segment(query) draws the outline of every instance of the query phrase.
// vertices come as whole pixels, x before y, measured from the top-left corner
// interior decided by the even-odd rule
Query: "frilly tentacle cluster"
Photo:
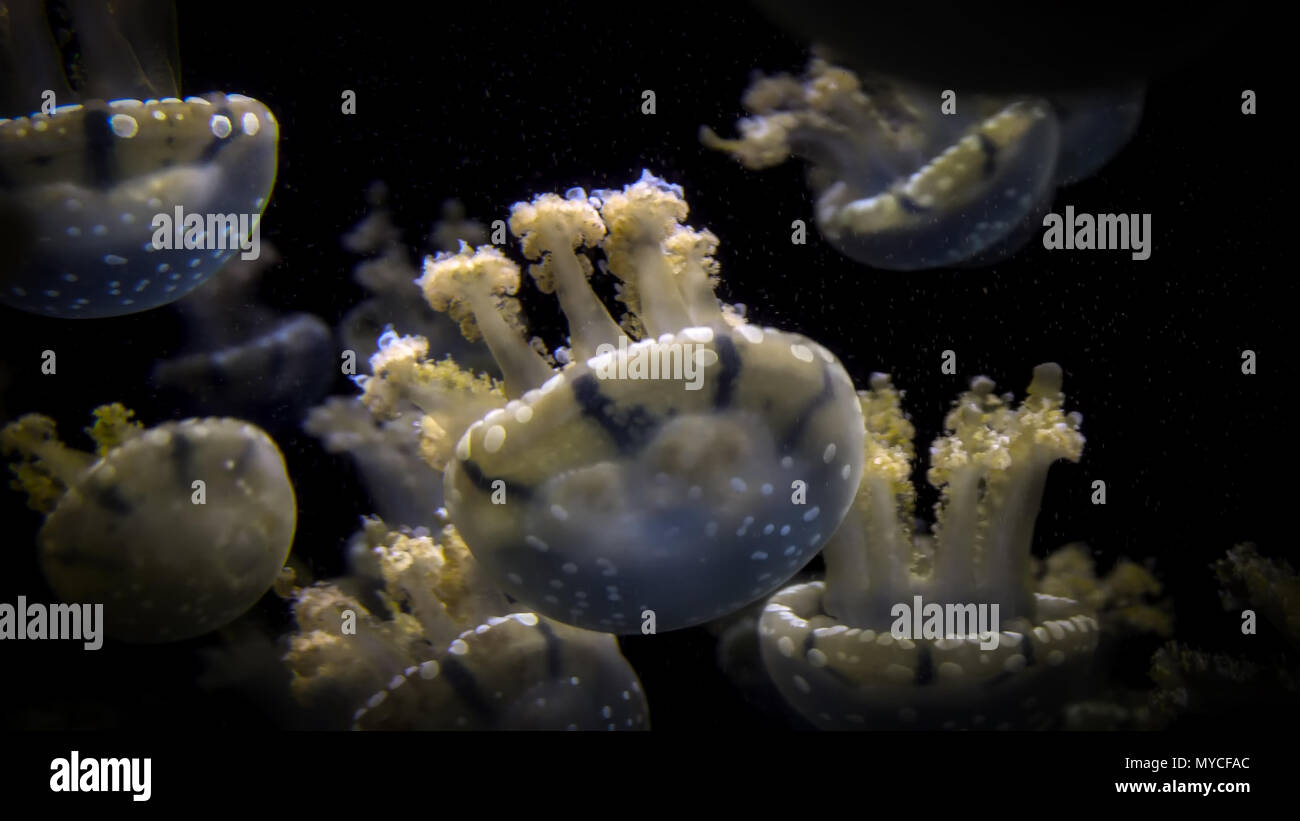
[[[1033,528],[1049,466],[1058,459],[1079,460],[1083,444],[1079,415],[1064,412],[1060,367],[1049,364],[1037,367],[1026,399],[1018,406],[994,393],[992,381],[980,376],[957,401],[945,422],[947,433],[933,444],[928,479],[941,490],[934,537],[913,533],[914,491],[910,485],[913,428],[901,411],[901,397],[886,375],[876,374],[861,400],[865,423],[864,476],[853,508],[825,550],[827,580],[786,588],[769,601],[759,625],[764,663],[786,699],[809,720],[822,727],[1046,727],[1057,721],[1056,707],[1065,699],[1074,667],[1091,657],[1099,638],[1100,621],[1086,604],[1037,588],[1030,551]],[[910,608],[921,599],[946,612],[963,614],[961,633],[914,635],[909,616],[904,637],[894,635],[899,605]],[[974,617],[981,607],[998,610],[1000,625],[981,624],[977,633]]]
[[[285,659],[293,673],[292,690],[305,707],[343,709],[356,729],[646,729],[646,707],[636,675],[622,657],[613,636],[572,629],[518,609],[487,579],[452,526],[447,526],[435,537],[423,530],[403,532],[389,529],[381,520],[370,519],[353,545],[357,577],[298,588],[292,592],[297,627]]]

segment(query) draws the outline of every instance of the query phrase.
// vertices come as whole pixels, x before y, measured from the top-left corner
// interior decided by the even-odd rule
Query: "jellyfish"
[[[413,527],[433,525],[443,504],[442,473],[431,466],[422,456],[419,423],[422,413],[413,406],[403,413],[396,413],[383,420],[376,419],[356,397],[332,397],[310,411],[303,425],[306,432],[319,438],[330,453],[346,453],[355,463],[367,489],[371,510],[386,522]]]
[[[763,661],[777,688],[793,707],[819,728],[1040,728],[1052,725],[1081,669],[1086,669],[1099,640],[1099,621],[1086,604],[1035,589],[1030,552],[1033,528],[1049,468],[1056,459],[1079,460],[1082,450],[1081,417],[1064,413],[1060,366],[1051,363],[1037,366],[1026,400],[1017,408],[993,392],[993,381],[979,376],[959,399],[945,421],[948,434],[933,443],[928,478],[941,492],[934,538],[913,533],[914,490],[909,481],[913,428],[900,409],[899,395],[886,375],[876,374],[861,399],[867,429],[864,476],[852,511],[825,548],[826,580],[789,586],[769,599],[758,627]],[[899,629],[899,618],[910,612],[929,621],[936,612],[951,619],[921,630]],[[999,618],[976,627],[978,607],[995,605]]]
[[[1227,635],[1243,639],[1228,652],[1208,650],[1177,641],[1166,642],[1150,659],[1149,676],[1156,686],[1149,696],[1150,704],[1160,721],[1167,723],[1186,718],[1197,719],[1200,727],[1208,717],[1227,721],[1235,727],[1246,721],[1265,719],[1275,724],[1279,717],[1291,715],[1300,691],[1300,667],[1295,658],[1300,645],[1300,577],[1287,559],[1264,557],[1253,543],[1236,544],[1211,566],[1220,586],[1219,597],[1222,609],[1234,623]],[[1247,617],[1252,628],[1245,628]]]
[[[1251,609],[1257,611],[1279,636],[1295,647],[1300,647],[1300,576],[1286,559],[1272,559],[1261,555],[1254,543],[1236,544],[1223,558],[1214,562],[1213,569],[1221,586],[1220,597],[1224,609],[1228,611],[1240,611]]]
[[[217,92],[179,99],[172,4],[141,0],[45,4],[31,0],[4,0],[0,5],[0,143],[0,237],[6,252],[0,260],[0,301],[15,308],[52,317],[108,317],[144,311],[181,298],[217,272],[233,254],[253,255],[260,218],[274,184],[279,126],[267,106],[247,96]]]
[[[478,370],[495,368],[484,343],[467,341],[447,315],[434,311],[419,295],[416,271],[387,206],[388,190],[382,182],[374,182],[366,192],[369,213],[342,238],[346,250],[368,256],[355,267],[353,279],[373,295],[347,313],[339,327],[339,337],[345,351],[368,352],[387,347],[397,336],[394,327],[423,339],[427,349],[456,356],[465,366]],[[367,488],[372,511],[391,525],[430,526],[443,503],[441,469],[435,470],[421,455],[419,427],[424,414],[413,402],[389,409],[382,420],[376,418],[354,397],[332,397],[310,410],[302,428],[320,439],[330,453],[347,453],[357,466]],[[443,204],[442,217],[429,232],[435,247],[455,249],[461,241],[487,239],[482,225],[465,217],[463,207],[452,199]],[[492,408],[487,404],[476,412],[479,416]],[[364,370],[370,364],[367,358],[359,363]]]
[[[356,578],[301,587],[292,592],[297,629],[284,659],[293,673],[291,688],[301,704],[312,708],[349,706],[345,717],[354,729],[536,729],[603,730],[648,729],[648,709],[638,677],[619,651],[616,637],[559,624],[512,604],[494,585],[473,558],[453,525],[444,526],[435,538],[426,528],[391,530],[381,519],[367,519],[356,543]],[[363,594],[344,592],[368,575],[375,583],[374,604],[367,608]]]
[[[1074,182],[1095,172],[1128,142],[1140,119],[1144,88],[1139,84],[1042,96],[961,92],[949,99],[944,91],[881,75],[859,75],[816,58],[802,80],[786,75],[757,78],[743,100],[751,115],[739,122],[739,139],[723,139],[707,127],[700,129],[704,145],[731,153],[749,169],[776,166],[795,153],[810,160],[809,183],[816,193],[815,220],[823,236],[848,257],[879,269],[900,270],[993,263],[1016,251],[1037,231],[1058,185]]]
[[[488,233],[486,227],[479,221],[468,217],[464,204],[454,198],[443,201],[440,218],[432,227],[429,233],[430,242],[437,250],[449,252],[457,251],[460,241],[472,245],[478,245],[488,241]]]
[[[206,633],[229,623],[253,606],[274,582],[288,555],[296,524],[296,501],[280,450],[268,435],[251,424],[228,418],[191,419],[165,423],[144,431],[121,404],[98,407],[89,433],[97,447],[93,456],[60,443],[52,419],[32,413],[0,430],[0,444],[13,461],[14,487],[29,494],[29,506],[47,516],[38,536],[44,577],[64,601],[103,603],[106,633],[120,639],[142,643],[177,641]]]
[[[1104,577],[1098,574],[1086,545],[1075,542],[1055,550],[1036,566],[1037,592],[1075,600],[1087,606],[1099,621],[1102,641],[1133,636],[1153,635],[1167,638],[1173,634],[1174,620],[1171,600],[1165,595],[1165,588],[1152,570],[1126,557],[1121,557]]]
[[[343,239],[347,251],[367,256],[354,267],[353,280],[370,293],[370,297],[349,311],[339,325],[339,336],[343,348],[361,354],[373,352],[376,340],[391,326],[405,334],[425,337],[434,351],[454,354],[463,365],[480,370],[494,368],[491,357],[483,344],[466,341],[448,317],[433,310],[420,296],[415,281],[419,275],[387,206],[387,189],[382,182],[375,182],[368,189],[366,199],[371,210]],[[487,239],[482,224],[465,218],[463,207],[453,200],[443,204],[442,217],[432,228],[430,234],[433,245],[440,250],[455,250],[461,241],[482,242]]]
[[[178,301],[174,307],[184,318],[191,344],[185,352],[154,364],[150,380],[165,398],[188,412],[203,412],[264,420],[287,417],[295,426],[308,407],[325,395],[335,377],[337,356],[330,327],[315,315],[299,312],[280,315],[257,302],[256,290],[262,276],[280,260],[274,248],[265,242],[258,260],[231,259],[220,277],[208,284],[199,297]]]
[[[421,407],[425,457],[444,470],[444,494],[449,515],[476,558],[509,595],[537,612],[570,625],[615,633],[670,631],[710,620],[766,596],[808,562],[835,530],[853,499],[862,468],[862,415],[850,377],[830,350],[800,334],[748,324],[714,296],[716,236],[681,225],[688,208],[680,188],[647,173],[623,190],[545,194],[514,206],[510,220],[540,291],[556,294],[568,321],[569,346],[546,352],[543,342],[526,343],[518,291],[522,272],[501,250],[486,246],[428,258],[420,282],[428,303],[456,319],[467,337],[485,339],[504,375],[500,382],[465,373],[450,360],[429,362],[424,341],[397,336],[372,359],[373,376],[360,380],[366,405],[381,416],[404,402]],[[617,325],[588,282],[597,272],[585,248],[603,252],[599,270],[613,274],[626,315]]]

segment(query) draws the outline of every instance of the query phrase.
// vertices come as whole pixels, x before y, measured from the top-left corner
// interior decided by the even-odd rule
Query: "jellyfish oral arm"
[[[469,340],[484,338],[504,374],[506,394],[512,398],[521,395],[527,388],[542,383],[552,375],[551,368],[524,340],[519,330],[519,305],[513,297],[519,286],[519,270],[508,258],[488,245],[471,254],[466,253],[456,255],[442,254],[426,259],[424,275],[418,280],[426,299],[435,310],[446,311],[461,324],[462,331]]]
[[[525,257],[540,260],[529,269],[541,291],[556,293],[568,322],[571,344],[575,359],[586,359],[593,355],[602,344],[613,344],[622,333],[587,283],[592,271],[590,260],[575,253],[575,247],[593,247],[605,237],[606,231],[604,223],[581,189],[573,189],[563,199],[554,194],[544,194],[529,202],[521,202],[512,207],[510,229],[519,238]]]
[[[901,418],[897,396],[887,379],[875,379],[872,392],[864,396],[864,415],[869,421],[865,473],[853,511],[827,547],[826,611],[845,623],[863,627],[878,626],[889,605],[922,590],[937,601],[998,601],[1007,618],[1033,617],[1033,600],[1029,580],[1032,535],[1049,468],[1058,459],[1079,460],[1083,444],[1078,415],[1062,412],[1061,368],[1051,363],[1036,368],[1026,401],[1014,411],[994,394],[991,380],[976,379],[948,416],[949,435],[936,441],[931,450],[930,481],[941,489],[931,572],[918,576],[909,570],[916,564],[916,544],[909,525],[911,494],[906,485],[910,452],[899,438],[912,429]]]

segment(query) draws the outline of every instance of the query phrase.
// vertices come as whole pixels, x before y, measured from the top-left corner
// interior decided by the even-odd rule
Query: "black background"
[[[1035,537],[1036,555],[1077,539],[1091,545],[1103,570],[1121,556],[1151,562],[1176,598],[1179,635],[1199,645],[1244,652],[1234,617],[1219,610],[1208,564],[1236,542],[1254,540],[1267,556],[1294,553],[1289,330],[1296,303],[1291,261],[1280,254],[1294,234],[1294,172],[1284,148],[1287,125],[1276,51],[1225,19],[1224,38],[1151,82],[1143,121],[1133,141],[1093,179],[1059,191],[1053,211],[1151,213],[1155,239],[1150,260],[1133,262],[1127,252],[1047,252],[1036,242],[991,268],[897,273],[874,271],[845,258],[810,229],[807,246],[790,244],[790,221],[811,218],[811,199],[799,162],[756,173],[698,145],[700,124],[731,134],[751,71],[801,71],[808,47],[743,4],[635,13],[581,9],[529,11],[486,3],[460,9],[360,3],[334,8],[261,2],[182,3],[179,12],[184,93],[241,92],[266,102],[281,123],[280,172],[261,230],[284,257],[264,282],[262,297],[277,308],[313,311],[332,324],[363,297],[338,238],[363,214],[366,185],[384,179],[409,246],[419,250],[444,198],[456,196],[482,221],[506,217],[510,204],[542,191],[623,186],[647,169],[685,187],[693,223],[721,237],[722,297],[745,303],[758,322],[804,332],[837,353],[859,385],[874,371],[888,371],[902,388],[924,453],[952,399],[978,373],[1021,395],[1035,363],[1051,360],[1065,367],[1068,407],[1082,412],[1088,441],[1081,464],[1054,467]],[[35,728],[275,727],[277,719],[233,693],[211,695],[194,685],[209,638],[163,647],[107,646],[87,654],[66,644],[14,642],[0,646],[0,726]],[[5,375],[0,410],[6,418],[34,410],[54,416],[69,443],[88,445],[78,432],[100,402],[123,401],[150,424],[174,416],[147,382],[150,364],[183,346],[183,327],[171,309],[107,320],[47,320],[0,308],[0,341]],[[696,630],[623,642],[649,693],[653,725],[662,729],[784,726],[743,703],[716,667],[710,635]],[[276,432],[298,492],[299,526],[293,551],[324,573],[341,571],[340,548],[369,504],[348,461],[325,453],[284,416],[255,420]],[[0,601],[50,600],[37,566],[33,538],[40,521],[15,492],[0,492]],[[283,604],[269,596],[249,618],[269,633],[287,630]],[[1240,93],[1248,87],[1260,94],[1260,115],[1240,114]],[[39,375],[41,350],[58,351],[58,376]],[[554,304],[533,297],[527,307],[545,328]],[[959,376],[940,374],[940,351],[956,351]],[[1259,374],[1240,373],[1244,349],[1258,352]],[[358,93],[356,116],[339,112],[343,89]],[[881,32],[880,37],[925,46],[921,33]],[[1090,505],[1090,483],[1107,483],[1107,505]],[[656,92],[657,114],[639,113],[645,89]],[[1040,37],[1069,37],[1068,29],[1044,21]]]

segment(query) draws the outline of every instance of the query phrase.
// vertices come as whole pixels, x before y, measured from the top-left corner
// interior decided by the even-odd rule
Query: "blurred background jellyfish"
[[[319,438],[328,452],[348,455],[357,466],[367,491],[370,507],[380,518],[397,526],[432,526],[443,503],[442,472],[432,467],[422,454],[420,426],[422,412],[413,404],[404,410],[394,410],[389,418],[379,420],[355,397],[331,397],[310,411],[303,425],[306,432]]]
[[[433,467],[444,468],[444,493],[450,518],[476,558],[509,595],[550,618],[589,629],[622,633],[679,629],[716,618],[768,594],[805,565],[834,531],[850,504],[861,472],[863,422],[851,379],[831,351],[799,334],[747,324],[714,295],[716,236],[681,225],[688,208],[680,188],[647,173],[622,190],[545,194],[515,205],[510,220],[540,291],[556,294],[568,322],[570,346],[552,351],[526,341],[518,292],[522,271],[491,245],[430,257],[420,282],[429,303],[458,321],[466,337],[485,339],[505,377],[500,382],[464,371],[450,359],[430,362],[425,339],[394,336],[372,360],[372,376],[359,380],[367,407],[382,418],[413,403],[421,409],[422,452]],[[614,275],[626,314],[617,325],[589,282],[598,269],[588,251],[601,251],[600,270]]]
[[[398,339],[398,333],[424,338],[428,350],[439,356],[452,356],[468,369],[498,374],[490,352],[484,342],[467,340],[447,315],[436,311],[421,297],[417,269],[388,208],[388,187],[379,181],[372,183],[365,194],[369,213],[342,238],[347,251],[365,256],[355,267],[352,278],[372,295],[344,315],[337,332],[342,349],[357,354],[356,366],[363,375],[370,373],[370,353],[384,349]],[[302,426],[310,434],[319,438],[330,453],[347,453],[359,469],[368,492],[371,511],[393,526],[433,526],[442,503],[442,470],[433,468],[422,455],[420,427],[424,412],[413,402],[398,403],[386,410],[384,419],[375,418],[355,396],[333,397],[310,410]],[[484,243],[488,236],[482,223],[467,218],[463,207],[457,200],[447,200],[427,239],[440,251],[455,251],[462,242]],[[484,405],[477,413],[486,413],[492,406]]]
[[[103,602],[106,633],[133,642],[172,642],[212,631],[241,616],[273,585],[288,555],[296,526],[296,501],[281,452],[273,440],[259,428],[236,419],[214,418],[168,422],[145,431],[120,404],[97,407],[94,426],[86,430],[98,446],[94,455],[69,448],[58,440],[52,419],[31,413],[0,430],[0,445],[12,461],[13,486],[28,493],[30,507],[47,515],[39,536],[42,570],[51,587],[65,602]]]
[[[648,709],[637,674],[620,653],[616,637],[559,624],[511,603],[477,564],[452,525],[434,536],[426,529],[391,529],[380,519],[368,519],[353,545],[354,576],[291,590],[296,626],[284,660],[292,672],[291,689],[301,707],[318,715],[322,724],[367,729],[494,729],[613,730],[648,729]]]
[[[1295,724],[1294,707],[1300,692],[1300,577],[1287,559],[1263,556],[1252,542],[1237,544],[1211,566],[1219,584],[1219,598],[1223,610],[1229,613],[1231,645],[1228,652],[1208,650],[1181,641],[1168,641],[1151,657],[1150,676],[1156,687],[1150,694],[1150,703],[1159,721],[1226,719],[1235,727],[1264,723],[1281,731]]]
[[[295,427],[309,406],[325,395],[337,374],[338,360],[330,327],[315,315],[301,312],[279,315],[258,302],[257,291],[259,280],[280,261],[273,247],[264,242],[261,255],[255,260],[231,259],[220,276],[207,284],[201,295],[175,303],[176,310],[184,317],[188,338],[195,341],[181,354],[154,364],[150,379],[162,396],[182,413],[224,414]]]
[[[55,2],[4,0],[0,4],[0,118],[0,163],[0,301],[23,310],[55,317],[104,317],[140,312],[181,298],[218,271],[233,254],[255,255],[260,221],[276,176],[278,122],[264,104],[243,95],[218,93],[179,99],[174,10],[171,3],[142,0]]]
[[[984,376],[974,380],[944,421],[949,433],[932,444],[929,481],[941,490],[934,538],[912,532],[915,491],[909,480],[913,429],[887,376],[878,373],[861,397],[867,432],[864,475],[854,507],[825,549],[826,580],[787,587],[769,599],[758,626],[763,660],[776,687],[794,708],[819,728],[1042,728],[1054,725],[1077,677],[1092,659],[1101,627],[1094,610],[1082,602],[1042,592],[1034,577],[1030,546],[1048,469],[1056,459],[1079,460],[1083,445],[1079,415],[1064,413],[1060,366],[1050,363],[1037,367],[1025,401],[1016,409]],[[897,631],[900,603],[916,610],[915,623],[931,619],[933,606],[944,614],[962,613],[962,621],[948,620],[935,632]],[[998,624],[976,626],[977,606],[998,605]]]
[[[700,131],[705,146],[730,152],[748,168],[770,168],[797,154],[809,160],[808,182],[816,193],[815,220],[823,236],[845,255],[874,267],[898,271],[994,262],[1016,251],[1038,231],[1058,185],[1074,182],[1095,172],[1128,142],[1140,119],[1145,86],[1139,81],[1112,88],[1076,90],[1051,94],[981,93],[959,85],[950,97],[947,90],[879,74],[858,74],[819,58],[812,61],[805,77],[778,76],[757,78],[743,99],[750,116],[739,121],[739,139],[723,139],[706,127]]]
[[[372,295],[348,312],[339,325],[339,341],[343,348],[358,353],[360,368],[365,366],[365,357],[375,350],[376,341],[389,327],[403,334],[421,336],[429,341],[431,350],[440,354],[452,354],[467,367],[495,372],[495,365],[484,343],[466,340],[447,316],[435,311],[422,299],[416,281],[421,273],[411,261],[411,252],[402,241],[401,232],[394,223],[388,205],[388,189],[382,182],[374,182],[365,195],[370,212],[342,238],[347,251],[366,257],[354,267],[353,280]],[[488,239],[482,223],[467,218],[459,201],[449,200],[442,205],[442,218],[431,227],[428,240],[436,251],[455,251],[461,243],[480,244]]]

